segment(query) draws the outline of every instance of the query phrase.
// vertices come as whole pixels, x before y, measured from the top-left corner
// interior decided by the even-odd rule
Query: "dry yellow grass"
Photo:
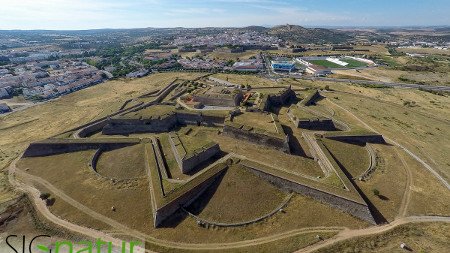
[[[400,159],[395,151],[396,147],[385,145],[375,144],[377,145],[372,145],[377,154],[380,158],[376,170],[368,181],[364,182],[357,181],[357,184],[368,198],[375,206],[387,221],[391,222],[398,215],[404,192],[407,180],[407,175],[404,167]],[[377,189],[380,193],[380,197],[373,195],[373,189]]]
[[[414,53],[423,54],[440,55],[450,55],[450,50],[444,50],[432,48],[398,48],[397,51],[407,53]]]
[[[269,213],[279,206],[283,201],[286,194],[276,187],[268,182],[260,178],[248,170],[240,166],[231,166],[225,173],[203,196],[200,200],[195,202],[191,207],[200,217],[207,220],[216,222],[231,223],[243,222],[252,220]]]
[[[79,91],[31,108],[11,114],[0,119],[0,161],[0,168],[4,168],[10,161],[24,150],[29,143],[56,135],[69,129],[106,115],[118,110],[127,99],[133,98],[145,93],[156,88],[161,88],[173,81],[176,78],[188,79],[197,77],[203,75],[200,73],[165,73],[161,74],[155,74],[144,78],[131,80],[118,80],[110,81]]]
[[[19,161],[18,167],[22,169],[29,169],[27,172],[33,175],[40,177],[49,182],[59,190],[67,194],[72,198],[93,210],[117,221],[127,226],[142,230],[148,227],[153,227],[151,205],[151,198],[147,179],[141,179],[133,182],[115,183],[107,179],[103,179],[98,176],[87,166],[95,150],[84,151],[44,157],[24,158]],[[83,219],[84,213],[79,216],[71,216],[74,220]],[[73,208],[71,205],[64,208],[57,208],[62,211],[66,208]],[[115,211],[110,210],[114,205]]]
[[[209,54],[208,55],[209,58],[215,59],[226,60],[226,61],[230,60],[237,61],[238,59],[241,60],[249,59],[250,57],[255,56],[259,53],[258,51],[250,50],[251,51],[247,51],[240,53],[235,53],[217,52],[213,52]]]
[[[420,223],[418,224],[406,224],[380,234],[369,236],[360,237],[344,241],[328,247],[315,251],[317,253],[340,252],[383,253],[387,252],[396,253],[409,252],[400,248],[400,243],[406,243],[412,250],[412,252],[448,252],[449,246],[448,238],[450,237],[450,225],[447,223]]]
[[[336,74],[330,77],[342,78],[347,79],[364,79],[377,81],[390,82],[395,82],[422,83],[432,85],[450,85],[450,73],[426,72],[405,71],[383,68],[369,68],[371,69],[353,70],[340,70],[332,71]]]
[[[144,158],[143,151],[144,149],[142,143],[137,145],[131,146],[109,151],[103,152],[100,157],[97,164],[97,171],[99,174],[108,178],[119,179],[125,179],[136,178],[145,176]]]
[[[270,80],[260,77],[252,75],[247,75],[227,74],[216,74],[212,76],[223,80],[227,80],[230,82],[242,85],[261,86],[278,86],[279,84],[274,81]]]

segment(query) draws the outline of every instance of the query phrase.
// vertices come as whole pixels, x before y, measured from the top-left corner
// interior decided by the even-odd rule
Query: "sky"
[[[450,25],[450,0],[295,0],[151,0],[8,0],[0,0],[0,29],[22,29],[26,30],[37,29],[70,30],[108,28],[179,27],[240,27],[252,25],[259,25],[270,26],[284,24],[292,24],[313,27],[336,26],[413,26]]]

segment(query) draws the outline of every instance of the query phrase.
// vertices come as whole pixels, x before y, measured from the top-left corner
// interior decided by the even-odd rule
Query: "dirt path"
[[[398,226],[409,223],[430,222],[443,222],[450,223],[450,217],[428,216],[410,216],[412,217],[407,217],[396,220],[386,225],[367,228],[366,229],[352,230],[344,230],[340,232],[337,236],[319,243],[310,246],[295,252],[302,253],[306,253],[313,252],[320,249],[331,245],[338,242],[357,237],[372,235],[381,233],[392,229]]]
[[[133,230],[111,219],[95,212],[78,202],[72,199],[62,192],[44,180],[16,169],[16,160],[11,164],[9,178],[12,185],[29,193],[32,198],[37,210],[49,221],[67,229],[94,238],[101,238],[106,241],[110,241],[117,246],[121,245],[122,241],[114,237],[103,232],[79,226],[63,220],[51,213],[45,204],[39,197],[40,192],[37,189],[17,181],[13,175],[18,174],[30,180],[34,180],[49,188],[49,190],[80,210],[93,217],[110,225],[114,228],[114,234],[125,234],[149,241],[151,243],[161,246],[171,248],[195,250],[215,250],[239,248],[255,246],[305,234],[311,233],[330,232],[336,232],[340,231],[337,236],[318,244],[313,245],[297,252],[309,252],[332,244],[336,242],[359,236],[374,234],[383,232],[403,224],[411,222],[450,222],[450,217],[439,217],[435,216],[431,217],[426,216],[422,217],[408,217],[399,219],[389,224],[383,226],[371,227],[365,229],[353,230],[341,227],[318,227],[297,229],[278,234],[255,239],[236,242],[226,243],[196,244],[172,242],[159,239],[146,235],[138,231]],[[146,252],[152,252],[147,249]]]
[[[122,241],[110,235],[103,232],[87,228],[71,223],[60,218],[51,213],[43,201],[39,197],[40,192],[32,186],[16,181],[15,175],[19,175],[26,179],[34,181],[43,185],[56,195],[60,197],[65,201],[88,215],[105,223],[113,227],[115,234],[127,234],[135,237],[163,247],[192,250],[217,250],[249,247],[277,241],[283,239],[310,233],[331,232],[336,232],[340,231],[337,236],[325,241],[310,246],[300,250],[297,252],[311,252],[338,242],[356,237],[381,233],[407,223],[424,222],[450,222],[450,217],[426,216],[405,217],[410,197],[409,191],[405,191],[399,216],[400,218],[389,224],[362,229],[352,230],[340,227],[320,227],[297,229],[278,234],[255,239],[229,243],[193,244],[167,241],[155,238],[138,231],[131,229],[112,219],[96,212],[83,205],[49,183],[41,178],[30,175],[16,168],[16,160],[10,166],[9,180],[12,185],[28,193],[32,199],[38,211],[49,221],[64,228],[87,236],[93,238],[100,238],[106,241],[111,241],[115,246],[120,246]],[[386,138],[390,142],[404,150],[415,159],[421,163],[431,172],[450,190],[450,185],[435,171],[425,162],[404,147],[392,140]],[[377,132],[353,114],[339,105],[329,100],[333,104],[347,112],[373,132]],[[410,187],[412,176],[408,175],[407,189]],[[404,159],[400,156],[403,164]],[[152,252],[147,249],[146,252]]]
[[[65,220],[61,219],[50,212],[44,201],[39,198],[40,192],[35,188],[27,185],[20,182],[16,181],[15,176],[17,174],[27,174],[25,173],[21,173],[17,170],[16,165],[17,159],[11,163],[9,170],[9,182],[18,189],[27,192],[34,203],[36,209],[44,218],[53,223],[59,226],[74,232],[85,235],[94,239],[100,238],[104,241],[112,242],[113,245],[120,248],[122,244],[122,240],[113,237],[109,235],[102,232],[96,230],[83,227],[69,222]],[[143,248],[139,248],[138,252],[144,252]],[[49,189],[50,191],[55,189]],[[53,187],[50,185],[51,188],[55,187]]]
[[[419,162],[438,179],[449,191],[450,189],[450,184],[434,169],[426,162],[402,145],[384,135],[383,136],[386,140],[387,141],[402,149],[412,157]],[[368,129],[376,133],[378,133],[378,132],[355,115],[353,113],[339,105],[329,99],[328,100],[329,102],[334,105],[345,111],[357,120],[362,124]]]
[[[407,210],[410,202],[411,196],[411,189],[413,177],[412,173],[402,155],[397,149],[395,149],[397,154],[400,159],[407,174],[407,179],[404,193],[399,211],[399,213],[397,217],[400,218],[406,217]]]

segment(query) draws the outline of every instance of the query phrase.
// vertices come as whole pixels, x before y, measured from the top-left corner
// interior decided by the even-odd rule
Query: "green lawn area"
[[[342,66],[329,61],[325,60],[310,60],[307,62],[309,62],[313,64],[329,68],[345,68]]]
[[[344,58],[346,59],[339,59],[342,61],[348,63],[347,68],[351,68],[366,67],[367,65],[366,63],[356,60],[348,58]]]

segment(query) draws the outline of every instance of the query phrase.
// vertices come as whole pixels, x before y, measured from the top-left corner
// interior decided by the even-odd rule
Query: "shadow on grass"
[[[369,199],[367,196],[355,182],[352,178],[351,174],[348,171],[342,164],[333,154],[329,149],[328,151],[336,162],[342,171],[346,176],[349,180],[356,190],[367,204],[376,223],[377,224],[384,224],[388,223],[386,219],[383,215],[377,208]]]
[[[311,158],[307,156],[303,148],[297,138],[293,133],[293,131],[291,127],[284,125],[282,125],[282,127],[284,131],[289,137],[289,146],[291,154],[291,155],[302,156],[300,157]]]
[[[192,203],[187,207],[185,209],[195,215],[199,215],[202,211],[208,204],[211,199],[214,195],[218,188],[226,172],[226,170],[221,173],[207,189]],[[161,224],[160,227],[165,228],[175,228],[184,220],[190,216],[180,208],[179,210]]]

